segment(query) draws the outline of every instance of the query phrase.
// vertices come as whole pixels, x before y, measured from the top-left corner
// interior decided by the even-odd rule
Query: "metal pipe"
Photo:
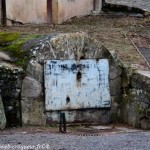
[[[66,131],[66,120],[65,113],[60,113],[60,119],[59,130],[60,132],[65,133]]]

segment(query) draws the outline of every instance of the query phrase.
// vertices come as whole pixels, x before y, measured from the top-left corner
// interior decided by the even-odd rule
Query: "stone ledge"
[[[150,71],[146,71],[138,70],[137,73],[139,74],[147,77],[150,78]]]
[[[125,6],[138,8],[143,10],[144,11],[150,12],[150,4],[149,0],[104,0],[107,2],[105,3],[112,4],[121,5]]]

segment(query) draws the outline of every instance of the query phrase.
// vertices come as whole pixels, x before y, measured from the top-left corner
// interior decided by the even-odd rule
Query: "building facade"
[[[8,0],[0,0],[0,10],[1,8],[0,16],[2,19],[2,15],[1,15],[3,11],[1,7],[2,7],[2,1],[6,1],[6,8],[7,20],[10,21],[18,22],[23,23],[33,23],[37,24],[46,23],[55,24],[59,24],[75,16],[80,16],[89,14],[93,11],[100,12],[101,10],[101,6],[102,0],[55,0]]]

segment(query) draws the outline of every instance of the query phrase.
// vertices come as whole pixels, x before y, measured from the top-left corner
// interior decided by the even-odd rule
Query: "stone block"
[[[138,115],[136,111],[135,111],[133,107],[130,106],[127,113],[128,113],[128,124],[134,127],[138,127]]]
[[[0,97],[0,130],[3,130],[6,126],[6,118],[3,104],[1,96]]]
[[[145,119],[147,118],[143,119],[140,121],[140,125],[142,129],[150,129],[150,119]]]
[[[41,96],[35,99],[23,99],[22,102],[22,124],[25,125],[43,125],[47,124],[45,122],[44,105],[44,101],[42,97]]]
[[[36,98],[41,94],[42,88],[40,83],[34,79],[30,77],[25,77],[24,81],[23,79],[22,90],[21,97],[24,98]]]
[[[26,71],[28,72],[31,77],[32,75],[32,79],[33,78],[38,81],[38,82],[43,83],[43,66],[36,62],[37,61],[34,62],[30,61],[29,63]]]
[[[112,60],[110,62],[110,73],[109,77],[110,75],[110,80],[112,80],[118,77],[122,74],[122,70],[121,67],[117,66],[115,62]]]
[[[114,102],[112,102],[110,113],[111,119],[111,121],[115,122],[113,121],[117,121],[117,117],[118,109],[118,103]]]
[[[121,94],[121,87],[122,89],[121,84],[121,77],[119,77],[113,80],[110,80],[110,92],[111,96],[117,96]]]
[[[45,121],[44,112],[44,98],[40,95],[42,95],[42,87],[40,83],[34,79],[30,77],[26,77],[23,81],[22,88],[21,98],[22,110],[22,121],[23,125],[43,125],[45,124],[44,119]]]

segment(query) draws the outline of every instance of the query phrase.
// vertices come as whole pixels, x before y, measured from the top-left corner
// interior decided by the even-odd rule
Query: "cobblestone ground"
[[[150,0],[106,0],[107,3],[117,4],[124,5],[132,7],[136,7],[144,10],[145,11],[150,12]]]
[[[43,133],[31,134],[19,134],[3,135],[0,136],[0,150],[8,149],[11,150],[13,149],[18,150],[25,150],[23,149],[30,150],[80,150],[149,150],[150,148],[150,132],[140,132],[136,133],[115,134],[110,135],[109,133],[102,136],[79,136],[75,135],[57,134],[48,134]]]

